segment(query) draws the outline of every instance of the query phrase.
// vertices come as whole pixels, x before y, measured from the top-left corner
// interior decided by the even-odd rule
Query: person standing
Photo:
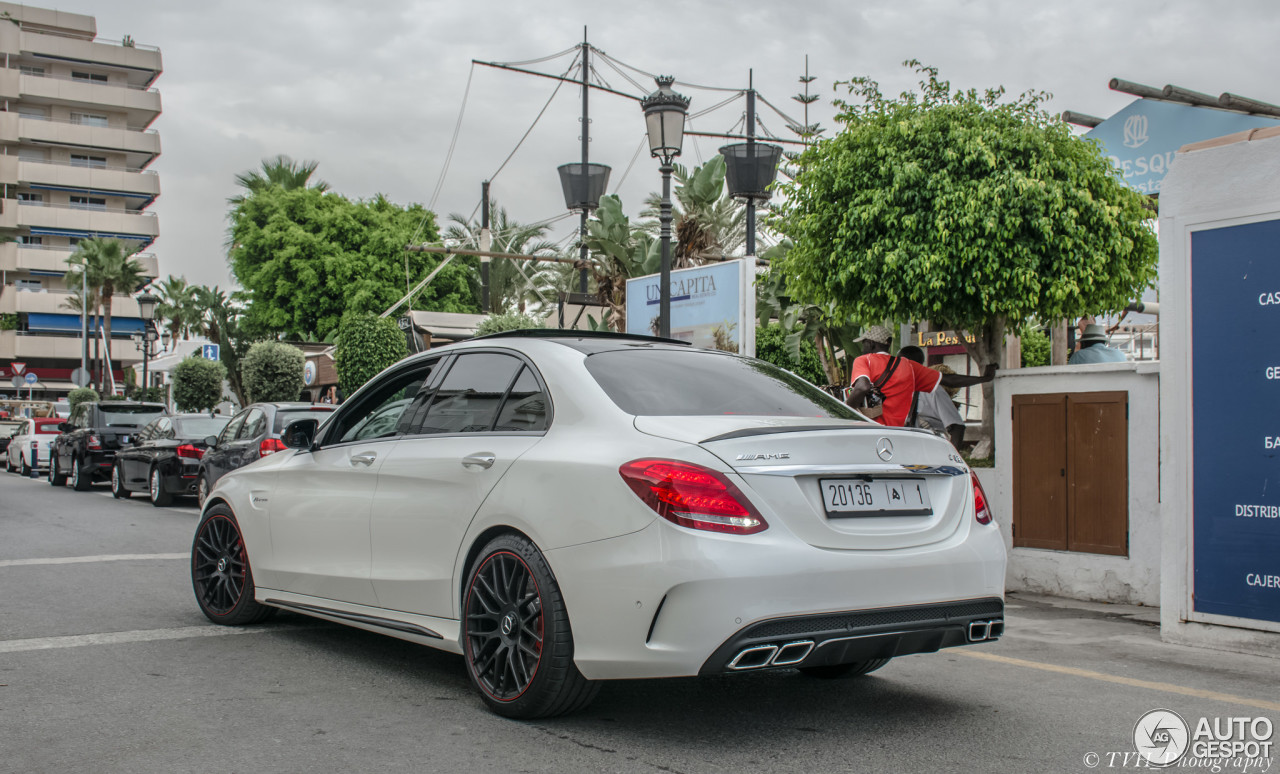
[[[1125,362],[1127,358],[1121,350],[1108,346],[1104,326],[1092,323],[1086,325],[1080,340],[1080,349],[1071,355],[1068,361],[1068,365]]]
[[[854,341],[862,343],[863,354],[853,362],[850,386],[845,402],[856,409],[868,404],[868,398],[877,393],[882,396],[881,413],[872,419],[886,426],[903,427],[911,413],[916,393],[929,393],[949,387],[961,388],[990,381],[995,377],[996,364],[990,364],[981,376],[968,376],[940,373],[903,357],[889,355],[892,332],[884,326],[872,326]],[[944,390],[943,399],[949,399]]]
[[[944,384],[941,389],[935,389],[927,393],[920,393],[916,399],[916,426],[931,430],[948,438],[957,450],[961,448],[965,431],[965,423],[954,402],[952,391],[957,388],[947,388]],[[922,365],[924,361],[924,352],[920,347],[908,346],[900,349],[899,356]],[[936,366],[930,369],[937,371],[945,376],[951,370],[945,366]]]

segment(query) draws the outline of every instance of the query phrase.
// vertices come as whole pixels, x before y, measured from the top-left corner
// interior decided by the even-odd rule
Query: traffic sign
[[[219,345],[215,344],[204,344],[201,349],[201,357],[215,361],[219,359]]]
[[[26,367],[26,363],[14,361],[11,364],[15,375],[21,375]]]
[[[70,377],[70,381],[78,387],[85,387],[90,381],[90,375],[85,369],[77,367],[77,368],[73,370]]]
[[[25,383],[28,385],[34,385],[38,380],[37,375],[32,372],[27,372],[25,376]]]
[[[25,385],[25,381],[23,377],[19,376],[14,376],[11,380],[12,386],[16,389],[22,389]]]

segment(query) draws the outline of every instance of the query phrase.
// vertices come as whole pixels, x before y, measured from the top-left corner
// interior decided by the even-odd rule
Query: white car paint
[[[776,618],[1003,597],[1005,550],[995,523],[977,523],[970,473],[947,442],[924,431],[889,429],[871,422],[779,416],[634,417],[614,402],[587,369],[584,353],[553,340],[497,337],[450,345],[417,358],[485,349],[521,355],[537,366],[555,411],[546,434],[490,433],[394,437],[280,452],[221,478],[205,505],[227,502],[236,515],[254,573],[258,602],[308,607],[311,615],[461,653],[460,610],[469,557],[497,530],[514,530],[528,537],[545,556],[565,598],[573,629],[575,664],[588,679],[695,676],[717,649],[751,624]],[[659,516],[628,487],[618,468],[637,458],[675,459],[717,471],[738,487],[769,524],[755,535],[718,534],[679,526]],[[933,516],[835,520],[825,517],[816,481],[823,476],[883,474],[891,470],[925,478],[935,510]],[[390,620],[431,630],[438,638],[329,615],[326,610]],[[712,441],[711,437],[763,428],[794,431]],[[892,465],[876,456],[876,442],[887,437],[896,447]],[[476,455],[495,458],[488,469],[463,463]],[[355,404],[386,372],[347,401]]]
[[[46,420],[42,421],[45,432],[34,432],[38,424],[35,419],[25,419],[23,427],[11,439],[7,452],[9,466],[15,469],[20,469],[23,461],[37,470],[47,470],[49,463],[50,449],[52,442],[59,434],[56,428],[57,419],[50,423]],[[32,449],[33,440],[36,446],[34,465]]]

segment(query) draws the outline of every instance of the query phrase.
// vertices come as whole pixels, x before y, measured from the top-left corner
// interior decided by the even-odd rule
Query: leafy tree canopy
[[[793,355],[787,341],[787,331],[779,323],[756,327],[756,357],[788,370],[819,386],[827,384],[828,380],[818,356],[817,349],[812,341],[805,340],[800,343],[798,358]]]
[[[97,391],[89,387],[80,387],[70,391],[68,395],[68,400],[71,410],[81,403],[87,403],[98,402],[100,398]]]
[[[303,370],[306,356],[296,347],[277,341],[262,341],[251,345],[240,363],[243,384],[249,400],[254,402],[297,401],[304,386]]]
[[[208,360],[192,354],[173,368],[173,399],[179,411],[189,412],[210,410],[222,399],[222,385],[226,375],[226,367],[219,361]]]
[[[1146,221],[1153,216],[1142,195],[1125,186],[1096,143],[1073,136],[1067,126],[1039,108],[1048,95],[1032,91],[1003,102],[1003,89],[952,91],[936,70],[913,61],[905,63],[923,75],[919,93],[905,92],[896,99],[883,98],[875,81],[858,77],[844,84],[861,103],[836,101],[841,132],[801,153],[799,176],[784,188],[787,197],[773,225],[796,243],[784,264],[791,292],[812,303],[834,302],[836,311],[866,323],[925,318],[948,327],[975,332],[997,320],[1059,319],[1120,309],[1154,281],[1157,241]]]
[[[335,351],[335,366],[339,380],[339,385],[345,394],[350,395],[381,371],[408,355],[408,349],[404,334],[391,318],[380,318],[372,314],[351,314],[342,320]]]
[[[476,329],[476,336],[482,336],[507,331],[525,329],[539,329],[544,327],[542,320],[535,316],[512,312],[491,315],[480,322]]]
[[[380,195],[366,201],[352,201],[316,187],[290,188],[269,184],[247,194],[231,209],[231,243],[229,262],[249,301],[246,316],[250,327],[295,338],[315,335],[323,339],[336,329],[345,313],[380,313],[405,294],[407,285],[419,282],[444,256],[404,251],[410,240],[432,241],[438,238],[433,214],[418,205],[400,207]],[[414,298],[413,308],[450,312],[477,312],[479,308],[467,259],[455,259]]]

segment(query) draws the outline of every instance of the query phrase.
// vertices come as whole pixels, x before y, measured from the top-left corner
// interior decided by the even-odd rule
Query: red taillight
[[[624,480],[639,497],[662,517],[678,525],[694,529],[735,534],[753,534],[767,529],[768,525],[735,485],[718,472],[690,463],[656,459],[641,459],[623,464],[619,471]]]
[[[88,450],[101,450],[101,442],[98,436],[92,434],[88,436],[86,445]]]
[[[259,449],[260,457],[264,457],[279,451],[285,451],[288,447],[279,439],[267,437],[260,442]]]
[[[988,501],[979,479],[974,471],[971,470],[971,475],[974,491],[975,518],[977,522],[984,525],[991,523],[993,519],[993,515],[988,505]]]
[[[202,458],[204,450],[191,444],[183,444],[176,448],[177,457],[198,460]]]

